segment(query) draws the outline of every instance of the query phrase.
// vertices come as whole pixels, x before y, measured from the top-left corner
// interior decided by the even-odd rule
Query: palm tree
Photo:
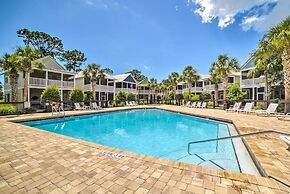
[[[85,77],[89,78],[91,83],[92,83],[92,86],[93,100],[96,101],[96,91],[97,81],[105,79],[106,74],[111,74],[113,73],[111,69],[107,68],[100,68],[102,67],[98,64],[92,63],[93,64],[89,64],[84,71],[84,73]]]
[[[149,94],[150,100],[151,102],[151,90],[153,93],[153,97],[155,94],[155,92],[157,88],[158,84],[157,83],[157,79],[155,78],[151,78],[148,83],[149,90]]]
[[[180,80],[180,76],[177,72],[173,72],[169,75],[168,80],[172,86],[174,97],[174,101],[176,97],[176,92],[178,83]]]
[[[189,65],[190,66],[185,67],[185,68],[182,73],[182,77],[181,75],[182,80],[186,82],[188,86],[189,94],[189,99],[191,99],[192,84],[195,82],[197,82],[200,77],[197,73],[197,72],[193,67]]]
[[[213,63],[209,71],[210,72],[210,76],[209,81],[212,83],[210,84],[214,84],[214,90],[215,90],[214,92],[215,102],[219,101],[218,100],[218,83],[220,82],[220,78],[216,72],[214,70],[214,63]]]
[[[227,91],[228,87],[228,74],[239,70],[239,67],[238,62],[236,58],[231,58],[226,54],[221,54],[223,55],[219,55],[217,60],[213,63],[212,72],[213,70],[214,74],[218,75],[222,81],[223,85],[223,100],[226,100]]]
[[[18,100],[17,95],[18,97],[18,84],[19,72],[18,74],[19,68],[19,64],[17,55],[11,55],[7,53],[5,53],[0,60],[0,67],[4,72],[5,75],[9,77],[11,89],[11,100],[12,102],[16,102]]]
[[[159,85],[159,89],[162,93],[162,98],[164,101],[166,94],[167,96],[168,91],[170,88],[170,83],[168,79],[166,79],[162,80],[162,81]]]
[[[40,60],[40,54],[38,50],[36,50],[29,46],[27,46],[23,48],[22,47],[18,47],[15,54],[18,56],[18,61],[20,64],[20,68],[22,72],[23,70],[24,76],[24,91],[23,96],[24,102],[25,102],[29,101],[28,96],[28,90],[29,78],[29,74],[35,69],[42,69],[44,66],[42,60]]]
[[[276,50],[281,50],[282,52],[282,62],[284,78],[285,98],[285,112],[290,112],[290,17],[287,17],[286,19],[276,26],[271,29],[264,37],[264,40],[269,42],[271,46],[271,50],[270,48],[266,53],[265,51],[266,54],[270,52],[271,53],[276,52]]]

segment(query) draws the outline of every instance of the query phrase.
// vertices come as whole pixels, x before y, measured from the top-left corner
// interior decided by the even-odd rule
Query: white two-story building
[[[214,96],[215,86],[215,84],[212,84],[209,79],[210,77],[210,75],[200,75],[201,78],[196,82],[192,85],[191,93],[197,95],[202,93],[203,92],[207,92],[211,93],[212,96]],[[228,75],[228,86],[229,88],[231,84],[236,83],[240,83],[240,72],[235,72]],[[185,82],[180,82],[178,85],[177,90],[177,94],[181,94],[185,92],[188,92],[189,90],[188,84]],[[218,84],[218,89],[219,93],[218,95],[219,99],[222,99],[223,97],[223,84],[221,83]]]
[[[265,86],[265,75],[261,74],[257,76],[249,77],[249,72],[254,69],[254,65],[255,59],[254,57],[251,57],[242,65],[241,70],[241,79],[240,83],[241,89],[247,93],[246,99],[253,100],[266,100],[265,91],[266,93]],[[271,98],[275,98],[284,99],[285,97],[284,89],[282,86],[278,85],[272,85],[271,88]]]
[[[68,101],[70,91],[74,89],[74,78],[75,74],[67,71],[56,61],[52,57],[48,56],[41,59],[43,61],[44,67],[43,69],[36,69],[31,73],[29,74],[28,95],[28,101],[32,103],[40,103],[40,97],[45,88],[49,85],[55,85],[59,87],[61,94],[61,100]],[[19,102],[23,101],[24,81],[24,77],[23,72],[19,72],[18,85],[18,100]],[[4,91],[5,101],[10,101],[11,97],[11,89],[10,82],[9,78],[5,76],[4,79]]]

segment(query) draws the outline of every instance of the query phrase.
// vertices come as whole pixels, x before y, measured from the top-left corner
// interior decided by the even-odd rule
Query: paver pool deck
[[[289,185],[290,181],[290,154],[285,143],[281,141],[277,135],[271,134],[244,138],[254,155],[266,174],[272,178],[232,172],[160,159],[115,149],[100,145],[41,130],[15,123],[15,121],[30,119],[51,117],[51,113],[39,113],[35,114],[29,114],[12,117],[0,117],[0,193],[207,193],[290,193],[290,188],[272,179],[274,178]],[[195,109],[177,106],[161,105],[158,108],[191,114],[232,120],[238,130],[242,133],[260,130],[275,129],[290,132],[290,121],[280,121],[272,117],[260,117],[253,115],[230,113],[222,110],[210,109]],[[96,112],[111,111],[132,108],[143,108],[149,106],[137,106],[135,107],[107,108],[100,111],[67,111],[66,115],[86,114]],[[123,154],[125,158],[116,158],[102,154],[101,150]]]

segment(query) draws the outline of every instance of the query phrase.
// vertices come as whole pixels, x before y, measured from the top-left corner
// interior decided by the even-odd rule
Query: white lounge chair
[[[197,102],[195,101],[191,104],[191,108],[196,108]]]
[[[253,108],[254,104],[253,102],[249,103],[246,103],[245,107],[242,109],[240,109],[236,112],[240,112],[249,113],[253,112]]]
[[[132,106],[130,102],[129,104],[129,101],[124,102],[126,103],[126,106]]]
[[[201,108],[202,102],[198,101],[196,107],[197,108]]]
[[[239,110],[241,105],[241,102],[235,102],[234,106],[231,108],[225,110],[228,111],[234,111],[234,112]]]
[[[131,106],[135,106],[136,105],[134,101],[129,101],[129,104],[131,104]]]
[[[188,107],[192,106],[191,105],[191,102],[189,101],[188,101],[185,106]]]
[[[285,115],[277,115],[278,120],[286,120],[284,121],[289,120],[290,120],[290,113],[286,113]]]
[[[265,110],[257,110],[256,113],[257,115],[266,116],[270,116],[272,114],[276,115],[275,114],[277,113],[277,109],[278,105],[277,103],[270,103],[267,109]]]
[[[98,110],[103,108],[100,106],[96,103],[96,102],[93,102],[92,105],[92,109]]]
[[[202,104],[200,108],[206,108],[207,106],[207,102],[202,102]]]
[[[75,106],[75,110],[85,110],[85,108],[80,106],[80,103],[74,103]]]
[[[288,149],[290,149],[290,136],[281,135],[280,138],[281,140],[285,142],[288,146]]]

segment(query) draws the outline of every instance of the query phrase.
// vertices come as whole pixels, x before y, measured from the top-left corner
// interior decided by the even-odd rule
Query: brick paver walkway
[[[135,193],[230,193],[288,193],[290,190],[272,179],[239,173],[235,173],[227,171],[218,170],[211,168],[158,159],[138,154],[131,153],[76,139],[48,132],[11,122],[9,120],[46,117],[51,114],[36,114],[32,115],[22,115],[15,118],[8,119],[4,118],[0,119],[0,193]],[[265,149],[274,146],[276,151],[284,150],[286,146],[282,143],[276,144],[270,138],[264,137],[267,141],[262,145],[255,139],[247,139],[252,150],[256,146],[258,146],[256,155],[262,154],[263,158]],[[289,176],[289,153],[282,151],[288,155],[284,156],[279,163],[273,161],[275,165],[272,169],[283,167],[286,172],[282,176]],[[160,106],[160,108],[180,110],[188,112],[196,111],[200,114],[212,114],[212,110],[188,110],[185,108],[170,106]],[[126,157],[120,159],[108,156],[100,152],[103,150],[122,154]],[[290,125],[287,123],[281,124],[283,129],[288,129],[282,125]],[[67,113],[67,115],[77,113],[72,111]],[[85,113],[93,111],[77,112],[80,113]],[[269,149],[267,155],[272,153]],[[103,111],[111,110],[110,108]],[[220,117],[222,115],[214,115]]]

